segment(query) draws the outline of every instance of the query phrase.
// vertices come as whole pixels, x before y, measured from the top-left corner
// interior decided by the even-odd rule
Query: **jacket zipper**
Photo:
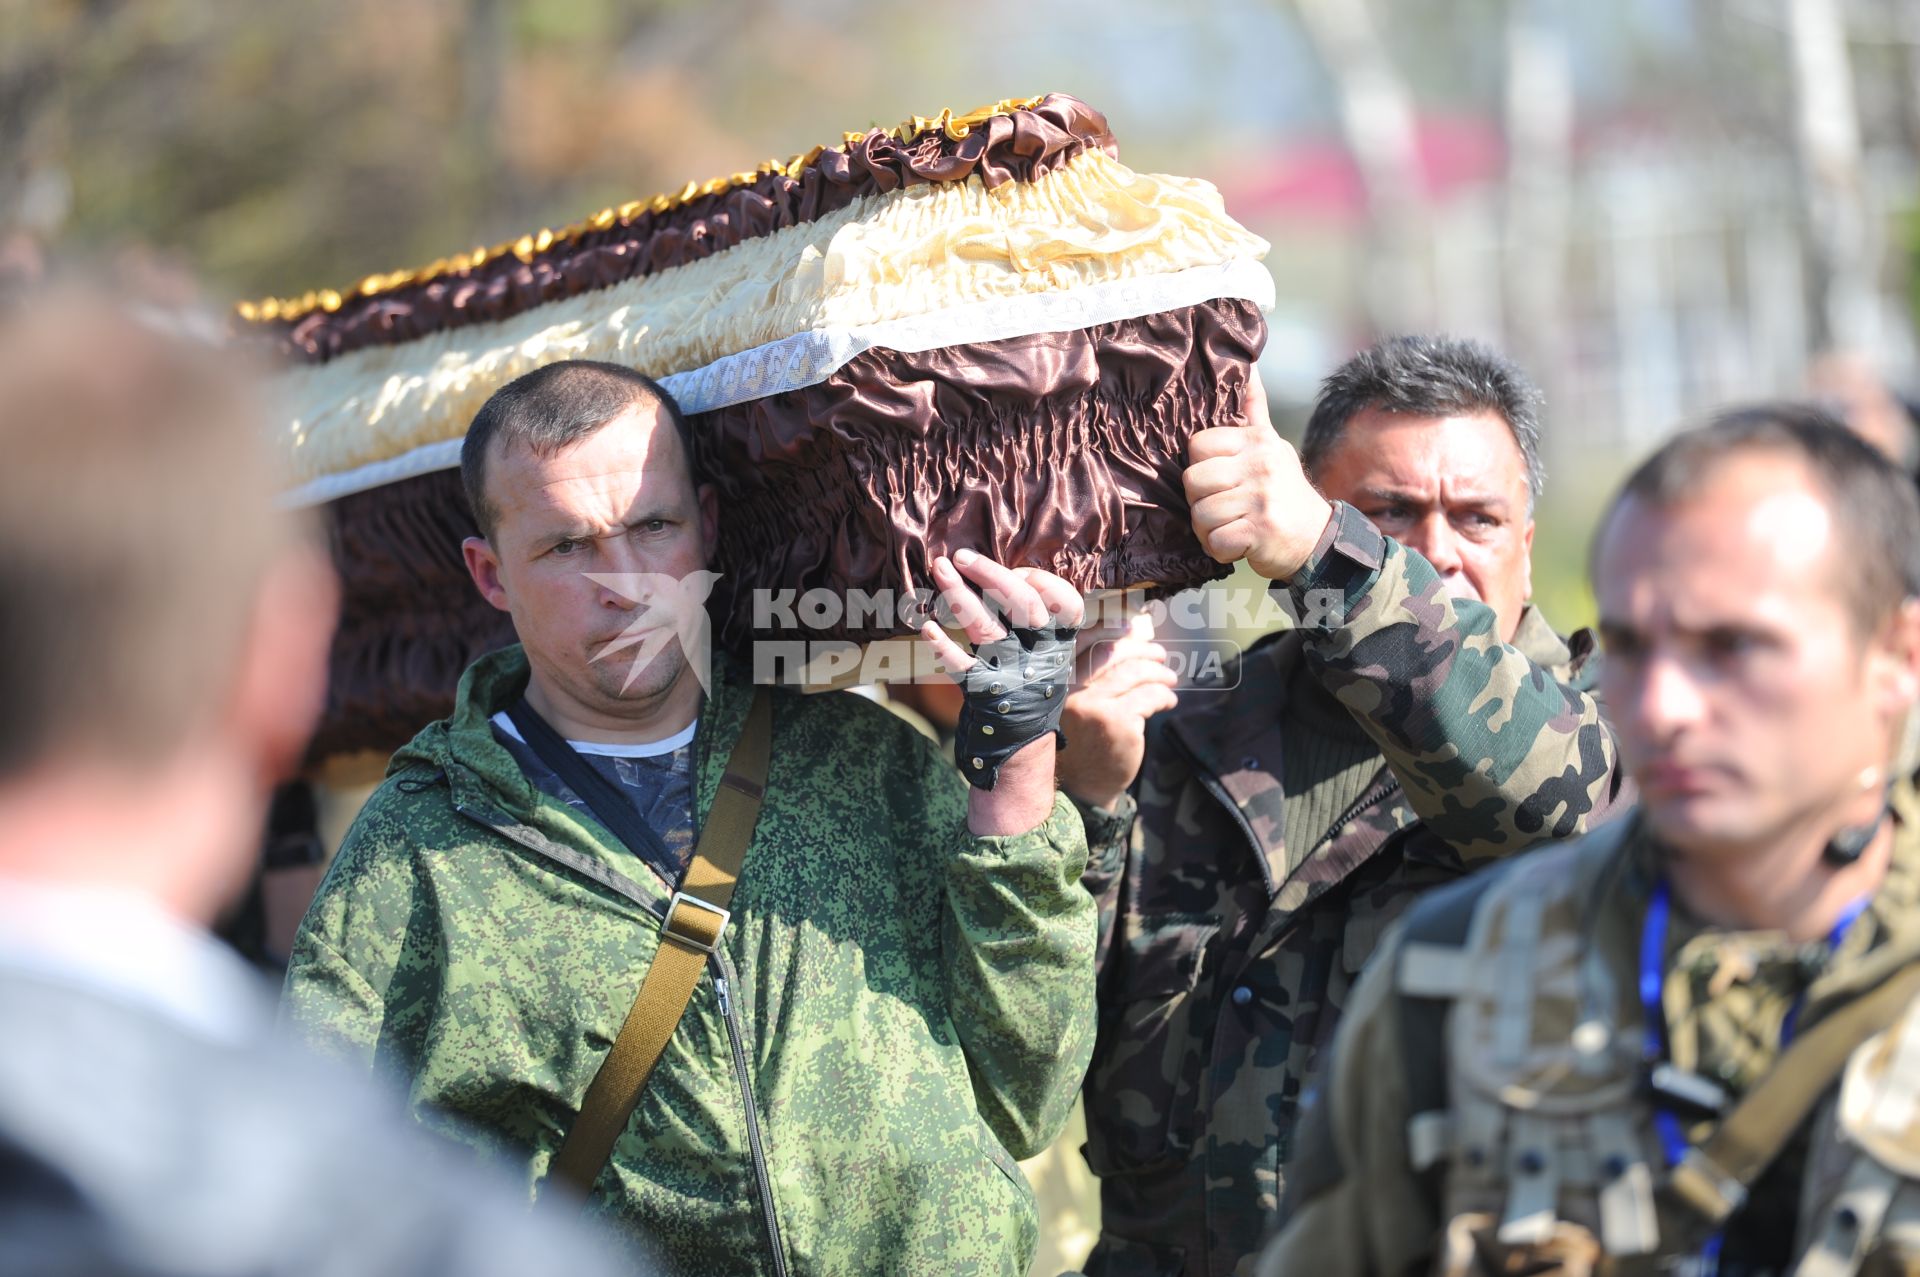
[[[730,995],[730,984],[734,975],[731,961],[724,953],[716,952],[714,956],[720,968],[720,976],[714,983],[728,1034],[735,1072],[743,1100],[750,1151],[758,1193],[776,1277],[786,1277],[788,1270],[774,1203],[755,1100],[748,1073],[738,1009]]]
[[[1169,736],[1177,743],[1203,788],[1221,804],[1241,829],[1256,857],[1264,861],[1259,840],[1238,806],[1227,793],[1216,775],[1202,763],[1196,753],[1177,732],[1168,732]],[[1217,1017],[1210,1033],[1195,1112],[1210,1112],[1215,1098],[1213,1093],[1215,1049],[1224,1018]],[[1350,805],[1332,828],[1338,830],[1367,808],[1380,801],[1390,793],[1394,783],[1389,769],[1389,780],[1373,786]],[[1240,955],[1240,966],[1222,974],[1220,978],[1226,985],[1237,981],[1252,956],[1250,945],[1248,951]],[[1209,1191],[1203,1203],[1203,1216],[1211,1222],[1214,1195]]]
[[[1177,743],[1203,788],[1223,807],[1245,836],[1256,857],[1262,857],[1260,840],[1217,776],[1202,762],[1196,753],[1177,732],[1168,732],[1169,737]],[[1389,769],[1387,780],[1376,783],[1346,808],[1331,827],[1336,831],[1357,817],[1360,813],[1388,796],[1397,782]]]
[[[1385,799],[1398,783],[1389,767],[1387,780],[1375,784],[1345,809],[1330,827],[1334,836],[1367,809]],[[1383,850],[1394,835],[1390,835],[1382,844]],[[1318,850],[1318,845],[1313,849]]]
[[[1185,756],[1201,785],[1225,810],[1242,831],[1254,856],[1265,863],[1260,841],[1238,806],[1226,791],[1223,784],[1178,732],[1168,732],[1169,736]],[[1374,784],[1349,806],[1331,828],[1336,832],[1367,809],[1387,797],[1397,783],[1389,768],[1387,779]],[[1237,980],[1253,956],[1251,943],[1246,951],[1239,954],[1240,964],[1220,973],[1220,978],[1229,982]],[[1259,929],[1256,925],[1249,937],[1257,936]],[[1391,842],[1394,835],[1390,835],[1386,842]]]
[[[735,978],[731,962],[725,953],[717,950],[712,956],[721,972],[713,982],[728,1034],[734,1070],[741,1091],[757,1191],[776,1277],[787,1277],[788,1268],[777,1220],[756,1106],[747,1069],[742,1027],[730,994],[730,982]],[[543,845],[544,839],[530,836],[521,826],[503,824],[456,804],[456,811],[538,853],[585,874],[586,869],[556,855],[555,851]],[[588,874],[632,900],[664,924],[664,916],[638,893],[592,874]]]

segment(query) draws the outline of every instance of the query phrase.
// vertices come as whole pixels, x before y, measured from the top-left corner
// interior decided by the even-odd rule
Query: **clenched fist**
[[[1225,564],[1245,558],[1256,572],[1267,579],[1285,582],[1303,567],[1332,516],[1332,506],[1308,481],[1296,450],[1272,428],[1264,393],[1256,373],[1248,390],[1248,424],[1214,428],[1197,431],[1189,442],[1189,465],[1183,476],[1195,533],[1210,556]]]

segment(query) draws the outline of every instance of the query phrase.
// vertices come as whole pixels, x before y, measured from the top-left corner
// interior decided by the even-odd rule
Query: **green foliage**
[[[1534,603],[1559,632],[1565,634],[1594,623],[1596,610],[1589,579],[1587,559],[1597,519],[1617,483],[1616,467],[1601,465],[1578,480],[1551,481],[1536,510],[1533,567]]]

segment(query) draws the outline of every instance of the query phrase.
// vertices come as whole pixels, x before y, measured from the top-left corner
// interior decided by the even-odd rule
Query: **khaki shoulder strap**
[[[581,1110],[550,1165],[550,1177],[589,1193],[638,1102],[652,1072],[684,1014],[710,955],[716,950],[729,917],[728,907],[761,806],[769,772],[771,737],[771,697],[765,687],[757,689],[742,732],[729,759],[680,891],[674,894],[662,926],[661,943],[611,1049],[585,1093]]]
[[[1853,1051],[1893,1023],[1920,992],[1920,962],[1892,974],[1871,992],[1840,1007],[1798,1038],[1760,1081],[1700,1146],[1690,1149],[1670,1178],[1671,1191],[1707,1224],[1718,1227],[1743,1204],[1748,1189],[1780,1153],[1839,1077]]]

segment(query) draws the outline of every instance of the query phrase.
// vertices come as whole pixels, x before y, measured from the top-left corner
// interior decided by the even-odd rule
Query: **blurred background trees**
[[[0,0],[0,268],[39,247],[117,261],[153,289],[222,305],[234,298],[343,284],[839,138],[842,131],[1016,95],[1063,89],[1107,111],[1129,164],[1210,178],[1237,217],[1271,239],[1279,298],[1265,370],[1282,419],[1297,422],[1319,375],[1378,331],[1438,327],[1494,340],[1522,360],[1550,392],[1550,495],[1542,510],[1541,593],[1563,625],[1584,615],[1578,559],[1588,519],[1615,471],[1687,415],[1724,400],[1801,391],[1816,354],[1840,346],[1899,381],[1913,361],[1916,142],[1920,142],[1920,4],[1898,0],[1223,0],[1185,12],[1153,0],[984,0],[964,8],[821,0]]]
[[[1534,550],[1536,599],[1563,630],[1591,620],[1583,553],[1594,516],[1620,471],[1686,416],[1730,400],[1805,392],[1825,351],[1854,357],[1823,389],[1871,397],[1875,377],[1909,389],[1920,240],[1920,0],[1211,0],[978,0],[967,6],[808,0],[0,0],[0,278],[52,255],[103,262],[155,301],[200,305],[214,320],[233,299],[347,284],[829,142],[850,130],[1047,90],[1075,93],[1108,113],[1128,164],[1211,179],[1236,217],[1270,239],[1278,299],[1262,369],[1282,428],[1298,430],[1320,377],[1351,351],[1390,330],[1441,329],[1492,341],[1519,359],[1545,387],[1549,480]],[[1054,1205],[1038,1273],[1075,1265],[1091,1243],[1089,1200],[1080,1219]],[[1881,397],[1894,432],[1910,429],[1898,405]]]

